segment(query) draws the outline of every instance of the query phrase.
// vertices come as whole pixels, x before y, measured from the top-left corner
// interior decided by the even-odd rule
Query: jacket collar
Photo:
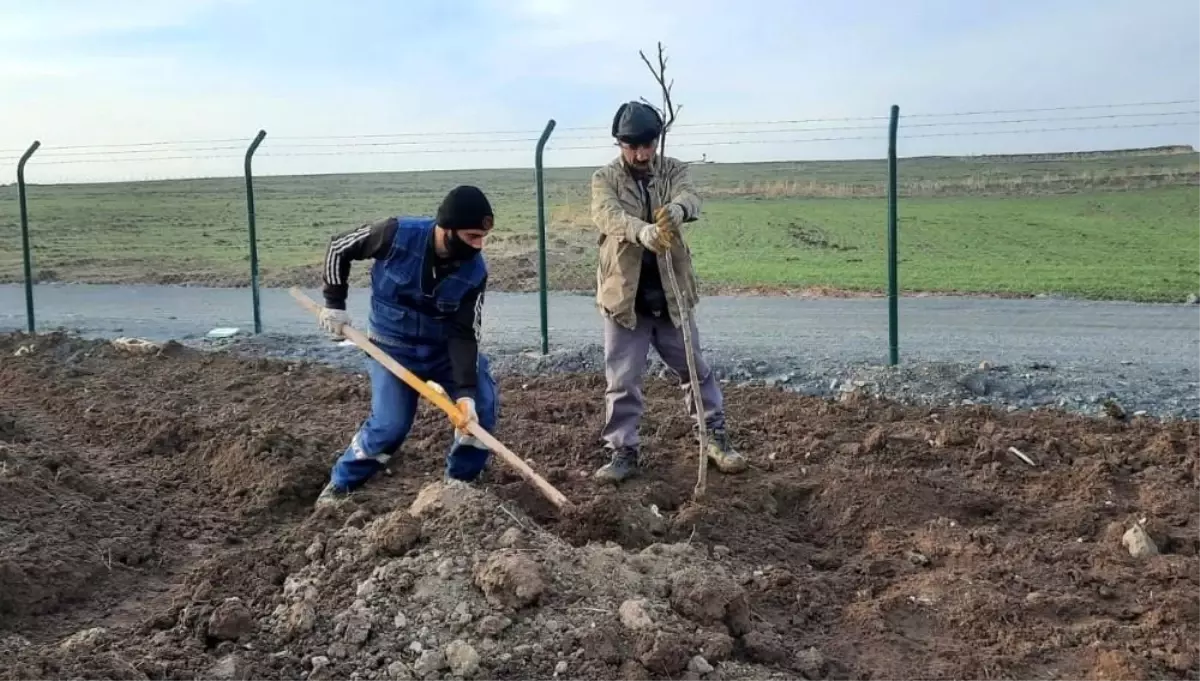
[[[625,163],[623,156],[619,155],[609,164],[624,175],[634,179],[641,177],[645,178],[649,184],[653,184],[655,179],[660,173],[662,165],[659,156],[656,154],[652,159],[650,163],[649,168],[644,175],[640,174],[635,174],[631,168]]]

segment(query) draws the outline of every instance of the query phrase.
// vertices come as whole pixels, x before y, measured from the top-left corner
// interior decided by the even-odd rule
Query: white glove
[[[478,416],[474,399],[467,397],[463,397],[456,400],[456,405],[467,419],[468,423],[478,423]],[[486,446],[482,441],[470,434],[467,430],[455,428],[455,441],[459,444],[470,446],[486,450]]]
[[[342,332],[342,326],[345,324],[350,324],[351,320],[347,311],[329,308],[324,308],[320,313],[318,320],[319,326],[335,338],[339,339],[343,337]]]
[[[456,400],[456,405],[469,422],[474,423],[478,423],[478,417],[474,399],[467,397],[463,397]],[[464,428],[459,430],[464,436],[469,434],[467,430]]]
[[[638,234],[638,241],[646,248],[656,254],[661,254],[667,251],[670,247],[670,243],[664,231],[659,229],[658,225],[651,223],[641,228]]]

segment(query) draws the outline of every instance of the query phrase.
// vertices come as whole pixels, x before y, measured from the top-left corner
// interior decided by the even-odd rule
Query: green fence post
[[[890,113],[889,131],[888,166],[887,237],[889,337],[889,363],[893,366],[898,365],[898,301],[897,214],[897,136],[899,109],[898,105],[892,105]]]
[[[544,356],[549,353],[548,332],[548,286],[546,256],[546,232],[545,209],[543,154],[545,146],[556,124],[555,120],[549,119],[538,141],[535,154],[535,173],[536,179],[539,261],[539,292],[541,336],[541,351]]]
[[[267,134],[264,130],[260,130],[246,151],[244,169],[247,199],[252,298],[254,326],[255,334],[260,334],[262,330],[259,288],[259,275],[255,213],[252,172],[252,158],[255,152]]]
[[[28,332],[33,335],[36,329],[33,297],[32,258],[29,234],[26,191],[26,186],[24,174],[25,165],[29,159],[40,146],[40,141],[35,140],[19,159],[17,172],[19,209],[22,239],[24,281]]]

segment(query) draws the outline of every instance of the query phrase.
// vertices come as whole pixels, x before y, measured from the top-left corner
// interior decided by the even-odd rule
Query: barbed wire
[[[1062,111],[1157,106],[1168,106],[1200,103],[1199,99],[1151,102],[1119,103],[1033,108],[999,109],[991,110],[931,113],[903,114],[903,118],[961,117],[983,115],[995,115],[1019,113],[1040,113]],[[692,122],[675,123],[671,129],[698,127],[772,125],[794,125],[801,124],[889,120],[887,116],[853,116],[782,120]],[[374,134],[331,136],[287,136],[274,138],[289,140],[337,139],[358,139],[423,135],[427,133],[379,133]],[[436,134],[472,135],[540,134],[540,130],[521,130],[436,133]],[[584,126],[567,126],[556,129],[570,131],[597,130],[609,131],[612,125],[588,125]],[[1132,116],[1145,114],[1124,114]]]
[[[928,113],[904,114],[904,118],[953,117],[983,115],[1064,111],[1098,109],[1125,108],[1147,106],[1170,106],[1182,104],[1191,104],[1200,103],[1200,100],[1192,99],[1190,100],[1180,100],[1153,102],[1100,104],[1092,105],[1078,105],[1036,108],[987,110],[943,113]]]
[[[264,149],[256,154],[255,158],[344,156],[399,156],[425,154],[446,154],[516,152],[529,151],[527,146],[451,148],[349,151],[279,151]],[[902,136],[902,140],[930,138],[963,137],[1117,129],[1153,128],[1191,126],[1193,123],[1147,123],[1056,127],[933,133],[920,133]],[[123,152],[95,152],[80,158],[64,158],[50,155],[35,157],[38,165],[56,165],[86,163],[107,163],[182,160],[241,159],[243,154],[222,154],[119,157],[115,158],[107,156]],[[698,142],[676,142],[671,146],[686,148],[724,146],[736,146],[748,144],[788,144],[872,140],[887,140],[887,135],[856,135],[851,136],[817,137],[778,139],[723,140]],[[548,147],[548,151],[570,151],[614,149],[615,143],[605,144],[554,146]],[[243,151],[241,146],[209,147],[208,151],[234,150]],[[361,145],[345,145],[354,148]],[[191,151],[203,151],[207,149],[196,149]]]
[[[1119,103],[1014,109],[906,114],[902,116],[904,128],[955,126],[1007,125],[1043,121],[1048,122],[1187,115],[1197,115],[1197,110],[1157,112],[1115,113],[1086,116],[1021,118],[1004,120],[958,121],[923,123],[907,123],[907,119],[918,119],[1025,113],[1038,113],[1195,104],[1200,102],[1194,99],[1153,102]],[[407,132],[320,136],[277,136],[269,138],[273,147],[304,148],[363,146],[398,146],[453,143],[429,138],[511,135],[532,135],[518,138],[470,141],[478,144],[536,142],[541,130],[514,130],[421,132]],[[816,128],[748,129],[754,126],[791,126],[804,124],[858,122],[887,120],[887,116],[857,116],[853,117],[779,120],[678,123],[672,128],[738,127],[742,130],[693,131],[689,130],[677,131],[677,136],[696,136],[772,134],[876,129],[876,125],[820,127]],[[248,138],[215,138],[209,139],[148,141],[117,144],[89,144],[55,147],[38,155],[41,159],[51,155],[58,157],[126,153],[157,153],[165,150],[152,147],[248,143]],[[419,137],[419,141],[360,142],[298,145],[287,141],[394,139],[404,140]],[[553,140],[571,140],[597,139],[608,135],[557,135]],[[558,129],[565,131],[610,130],[609,126],[566,126]],[[208,151],[238,148],[221,146],[193,148],[185,151]],[[22,154],[26,149],[0,150],[0,154]]]
[[[1014,119],[995,121],[979,121],[940,123],[919,123],[906,126],[906,128],[917,128],[982,125],[1004,125],[1044,121],[1049,122],[1061,122],[1110,119],[1133,117],[1155,117],[1189,115],[1200,116],[1200,110],[1193,111],[1159,112],[1144,114],[1112,114],[1093,116],[1064,117],[1049,119],[1039,118]],[[309,148],[337,148],[411,146],[447,144],[443,141],[426,139],[379,142],[313,143],[272,145],[272,148],[296,149]],[[679,136],[739,135],[874,130],[880,126],[835,126],[814,128],[785,128],[761,130],[701,132],[685,133]],[[121,149],[110,151],[74,151],[60,152],[59,149],[71,149],[71,147],[60,147],[39,156],[43,158],[53,158],[87,156],[99,154],[110,155],[161,153],[162,149],[155,148]],[[485,140],[472,140],[477,144],[501,144],[538,141],[537,137]],[[234,150],[245,150],[243,145],[231,146],[199,147],[186,150],[194,152]],[[595,140],[601,137],[596,135],[580,136],[566,135],[554,139],[559,140]],[[551,148],[564,148],[554,144]],[[766,142],[779,140],[762,140]]]

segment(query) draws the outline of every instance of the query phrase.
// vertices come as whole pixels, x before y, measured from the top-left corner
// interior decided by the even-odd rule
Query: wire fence
[[[690,162],[716,228],[695,233],[696,265],[714,290],[824,288],[877,291],[903,265],[911,290],[1026,293],[1041,284],[1074,294],[1172,297],[1180,284],[1173,273],[1166,285],[1139,284],[1136,276],[1157,276],[1146,269],[1121,282],[1091,282],[1094,273],[1073,260],[1101,253],[1054,240],[1055,225],[1080,225],[1068,208],[987,200],[1074,194],[1091,189],[1146,189],[1195,185],[1200,174],[1195,149],[1170,145],[1126,150],[1025,153],[999,151],[1021,138],[1044,145],[1047,135],[1078,134],[1096,149],[1097,136],[1123,130],[1197,130],[1200,99],[968,111],[903,113],[896,139],[889,135],[890,115],[676,123],[667,153]],[[255,333],[261,333],[259,256],[264,257],[263,282],[267,285],[319,285],[319,260],[330,235],[389,212],[429,210],[449,186],[462,182],[482,184],[512,219],[513,234],[498,234],[493,260],[498,288],[541,292],[542,350],[548,351],[547,290],[585,291],[594,284],[594,253],[588,211],[588,176],[617,152],[606,125],[558,126],[553,120],[547,128],[347,134],[204,138],[105,144],[45,144],[0,150],[0,163],[16,165],[21,247],[5,239],[5,253],[21,252],[21,266],[0,263],[0,280],[24,280],[28,331],[36,330],[34,283],[58,281],[250,285]],[[292,173],[299,159],[355,161],[344,172],[386,172],[387,158],[435,158],[450,165],[513,166],[494,170],[440,170],[429,175],[330,176],[331,168]],[[1023,257],[1024,274],[979,271],[979,262],[934,240],[990,242],[989,234],[1008,239],[1017,233],[1035,240],[1005,257]],[[151,168],[204,161],[208,174],[192,165],[181,171],[159,173],[155,185],[44,184],[75,168]],[[938,154],[937,144],[948,139],[988,141],[990,154]],[[729,165],[730,150],[764,148],[773,159],[753,165]],[[750,220],[779,226],[782,237],[759,233],[736,241],[728,236]],[[785,199],[892,199],[893,203],[790,204]],[[1037,274],[1065,264],[1078,269],[1075,283]],[[1122,199],[1099,210],[1122,214],[1151,207]],[[1031,231],[994,230],[1005,219],[1045,224]],[[907,151],[897,164],[879,162],[897,141]],[[930,227],[941,220],[959,226],[962,234]],[[1075,253],[1046,258],[1046,249],[1075,248]],[[526,172],[536,147],[536,185]],[[921,203],[944,197],[971,199],[950,204]],[[240,163],[245,185],[227,178]],[[912,251],[897,246],[912,229]],[[540,142],[552,166],[544,170]],[[1084,240],[1102,238],[1081,227]],[[958,269],[936,259],[960,259]],[[890,352],[895,362],[895,317]],[[1173,263],[1190,272],[1190,259]],[[1121,258],[1117,248],[1102,257]]]

